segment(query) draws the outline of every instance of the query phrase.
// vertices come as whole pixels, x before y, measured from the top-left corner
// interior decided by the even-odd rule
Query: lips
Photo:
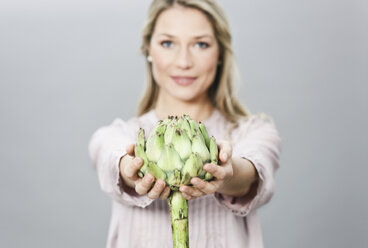
[[[178,85],[185,86],[191,85],[197,78],[197,77],[181,76],[173,76],[172,78]]]

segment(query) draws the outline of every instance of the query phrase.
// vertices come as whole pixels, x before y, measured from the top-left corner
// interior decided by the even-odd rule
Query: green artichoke
[[[207,181],[211,180],[213,176],[202,169],[203,165],[207,163],[218,164],[218,150],[215,138],[209,137],[206,128],[203,123],[192,120],[187,114],[181,117],[171,116],[164,120],[160,120],[152,130],[145,141],[145,136],[144,129],[140,128],[135,149],[135,155],[143,159],[143,164],[137,175],[141,177],[148,173],[154,175],[156,179],[163,179],[171,189],[171,192],[168,201],[170,207],[172,227],[173,243],[174,248],[189,247],[188,212],[188,206],[187,201],[181,194],[179,190],[180,185],[190,185],[191,178],[198,177]]]

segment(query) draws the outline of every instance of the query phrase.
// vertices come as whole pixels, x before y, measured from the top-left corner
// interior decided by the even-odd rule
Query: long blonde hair
[[[234,95],[234,83],[237,73],[236,65],[231,46],[231,37],[229,25],[224,13],[218,4],[213,0],[154,0],[149,8],[148,17],[143,29],[143,33],[141,49],[142,54],[146,57],[148,56],[148,48],[154,29],[157,18],[163,11],[171,7],[175,4],[190,8],[194,8],[203,12],[208,18],[213,26],[216,38],[220,48],[220,58],[221,63],[218,66],[214,81],[208,90],[208,94],[212,104],[216,108],[232,123],[236,124],[240,117],[248,117],[249,113],[239,102]],[[158,95],[159,88],[153,77],[151,64],[146,60],[146,88],[138,106],[138,116],[143,114],[154,108]]]

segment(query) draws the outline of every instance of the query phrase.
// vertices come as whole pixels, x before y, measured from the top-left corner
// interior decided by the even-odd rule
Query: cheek
[[[171,64],[171,60],[166,56],[158,55],[155,56],[154,53],[152,56],[154,59],[152,66],[153,72],[155,77],[163,79],[162,78],[169,72],[169,68]]]
[[[217,47],[214,48],[201,55],[198,59],[200,59],[197,61],[201,61],[201,67],[206,71],[211,71],[216,70],[218,62],[219,52]]]
[[[152,69],[153,75],[154,77],[156,82],[160,85],[160,82],[164,81],[162,80],[165,75],[164,74],[166,70],[167,66],[167,64],[163,59],[163,61],[159,58],[155,58],[154,61],[154,63],[152,63]]]
[[[202,57],[200,61],[202,62],[199,65],[201,72],[207,76],[205,77],[212,78],[215,76],[217,68],[218,62],[217,55],[215,52],[214,54],[210,54],[207,56]]]

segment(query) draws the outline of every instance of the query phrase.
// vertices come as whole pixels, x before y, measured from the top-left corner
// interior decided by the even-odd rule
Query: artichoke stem
[[[188,214],[188,203],[186,199],[182,196],[181,192],[177,191],[173,191],[169,198],[168,202],[170,207],[171,221],[173,240],[173,248],[189,248],[189,237]]]

